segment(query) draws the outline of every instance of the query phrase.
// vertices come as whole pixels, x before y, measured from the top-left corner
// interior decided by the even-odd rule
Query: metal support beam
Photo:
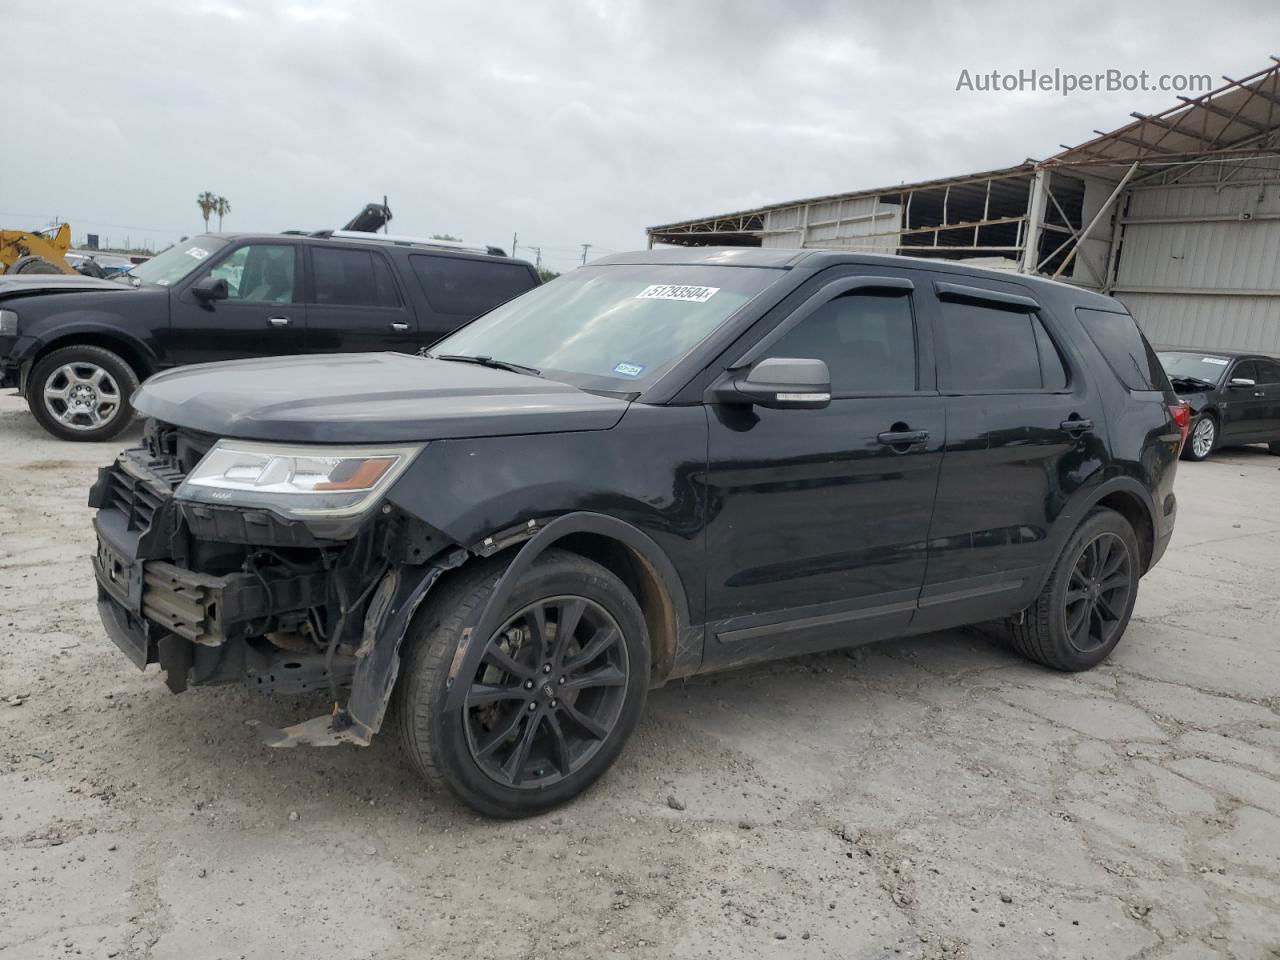
[[[1053,278],[1059,277],[1072,262],[1080,249],[1080,245],[1084,242],[1111,207],[1140,166],[1139,162],[1134,162],[1087,226],[1081,233],[1075,245],[1054,273]]]
[[[1047,199],[1047,187],[1050,174],[1047,170],[1037,168],[1034,174],[1028,203],[1027,226],[1021,245],[1024,249],[1019,272],[1024,273],[1036,273],[1039,242]]]

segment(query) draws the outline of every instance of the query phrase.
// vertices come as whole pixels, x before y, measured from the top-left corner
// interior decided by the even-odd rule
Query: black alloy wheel
[[[1131,564],[1128,546],[1119,535],[1108,532],[1097,536],[1085,545],[1072,569],[1064,598],[1064,615],[1066,630],[1072,644],[1081,653],[1089,653],[1109,646],[1126,620],[1132,591]]]
[[[508,556],[470,562],[426,599],[407,635],[396,697],[396,712],[406,753],[430,785],[443,787],[482,814],[506,818],[536,815],[575,798],[603,775],[615,761],[637,724],[647,696],[651,665],[647,624],[635,595],[614,572],[585,557],[553,546],[537,558],[511,588],[503,603],[501,626],[486,637],[475,668],[459,674],[461,652],[482,639],[472,635],[511,561]],[[461,685],[465,691],[461,705],[451,705],[451,692]]]
[[[1124,635],[1135,605],[1142,566],[1139,543],[1132,524],[1120,512],[1098,506],[1089,512],[1066,542],[1048,578],[1031,604],[1009,621],[1009,633],[1014,649],[1029,659],[1058,670],[1079,671],[1096,666],[1109,656]]]
[[[625,638],[617,623],[599,603],[581,596],[558,596],[537,600],[517,612],[489,640],[466,697],[465,722],[470,754],[486,775],[504,786],[526,789],[541,789],[577,772],[590,762],[617,724],[626,696],[629,666]]]

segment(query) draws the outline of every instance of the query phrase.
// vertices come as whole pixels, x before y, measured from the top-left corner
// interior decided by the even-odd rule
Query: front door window
[[[228,300],[250,303],[293,303],[296,298],[295,250],[292,245],[272,244],[250,244],[237,249],[227,258],[211,270],[210,275],[216,279],[226,279],[229,293]]]

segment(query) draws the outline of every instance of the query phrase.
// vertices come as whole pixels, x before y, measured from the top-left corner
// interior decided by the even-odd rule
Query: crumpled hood
[[[362,353],[277,357],[186,366],[148,378],[133,398],[133,406],[144,416],[218,436],[286,442],[357,443],[422,441],[438,439],[610,429],[627,409],[627,401],[587,393],[565,383],[465,363],[428,359],[393,353]]]
[[[83,291],[127,291],[135,288],[120,282],[74,274],[19,274],[15,275],[0,275],[0,299],[35,294],[53,294]]]

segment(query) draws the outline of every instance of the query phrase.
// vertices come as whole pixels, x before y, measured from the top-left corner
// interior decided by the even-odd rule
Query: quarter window
[[[1129,314],[1077,307],[1077,315],[1086,331],[1122,383],[1131,390],[1166,390],[1166,375],[1157,356]]]
[[[943,301],[939,334],[940,346],[947,359],[941,378],[941,389],[951,392],[977,394],[1002,391],[1061,390],[1067,386],[1067,374],[1059,352],[1040,319],[1033,313],[1009,311],[966,302]]]
[[[389,269],[383,257],[370,251],[335,248],[312,247],[312,259],[315,275],[315,303],[325,305],[399,307],[400,299]]]
[[[859,393],[893,394],[914,392],[917,388],[916,340],[910,297],[899,294],[887,296],[863,292],[847,294],[829,301],[797,324],[770,347],[765,356],[824,360],[830,370],[832,393],[837,396]]]
[[[210,271],[212,278],[227,280],[229,300],[247,302],[286,303],[294,302],[296,290],[295,249],[292,245],[272,244],[250,244],[236,249],[229,256]]]
[[[518,262],[495,260],[490,261],[447,256],[411,255],[409,260],[430,305],[439,313],[471,317],[478,316],[532,288],[536,285],[527,267]]]

